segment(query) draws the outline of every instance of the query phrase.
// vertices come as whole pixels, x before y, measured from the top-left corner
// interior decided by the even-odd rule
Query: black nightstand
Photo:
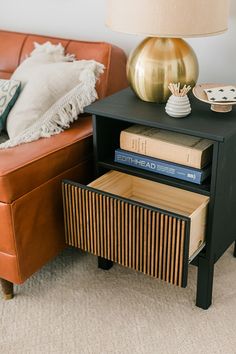
[[[104,176],[87,186],[69,181],[63,181],[63,190],[66,237],[67,243],[90,252],[98,256],[100,266],[109,268],[114,261],[184,288],[187,284],[188,265],[190,261],[198,267],[197,296],[196,305],[204,309],[211,306],[214,265],[226,250],[236,239],[236,158],[236,111],[225,114],[211,112],[209,106],[192,98],[192,115],[183,119],[174,119],[165,114],[165,105],[144,102],[137,98],[129,88],[98,102],[86,108],[86,112],[93,114],[95,164],[97,177]],[[121,131],[133,124],[139,124],[213,140],[213,153],[211,177],[206,180],[204,184],[199,185],[120,164],[114,162],[114,150],[119,147],[119,136]],[[129,198],[132,187],[130,183],[146,191],[147,196],[156,185],[157,193],[170,193],[174,195],[180,190],[190,203],[192,197],[197,199],[199,203],[198,209],[202,211],[207,199],[209,200],[207,216],[203,213],[199,218],[205,221],[206,235],[204,244],[199,243],[199,248],[189,257],[192,233],[196,223],[191,217],[157,207],[152,203],[148,204],[146,195],[143,201],[140,197]]]

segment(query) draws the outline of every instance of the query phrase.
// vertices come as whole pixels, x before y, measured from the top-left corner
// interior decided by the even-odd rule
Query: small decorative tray
[[[236,105],[236,86],[232,86],[219,84],[203,84],[199,85],[196,85],[193,89],[193,93],[195,97],[201,101],[202,101],[211,105],[211,109],[212,111],[224,113],[229,112],[232,110],[233,105]]]

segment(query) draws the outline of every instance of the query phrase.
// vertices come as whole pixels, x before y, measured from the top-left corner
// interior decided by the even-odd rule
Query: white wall
[[[4,0],[0,0],[0,28],[10,30],[63,37],[67,38],[109,41],[121,47],[128,53],[142,40],[142,37],[113,32],[104,26],[105,12],[105,0]],[[228,32],[220,36],[188,40],[196,52],[200,65],[200,75],[199,82],[215,82],[236,83],[236,0],[231,0],[231,14],[229,28]]]

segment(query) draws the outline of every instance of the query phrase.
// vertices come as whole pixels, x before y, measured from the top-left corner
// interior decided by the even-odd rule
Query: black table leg
[[[100,268],[104,270],[108,270],[113,266],[113,262],[104,258],[100,257],[98,257],[98,268]]]
[[[197,291],[196,306],[206,310],[207,309],[211,306],[212,300],[213,281],[214,269],[214,262],[207,259],[203,257],[199,257],[198,270],[197,287]]]

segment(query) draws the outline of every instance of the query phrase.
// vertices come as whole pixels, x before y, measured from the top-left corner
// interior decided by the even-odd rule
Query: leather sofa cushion
[[[62,172],[72,167],[85,159],[88,155],[88,151],[92,151],[92,125],[90,116],[82,116],[67,130],[58,135],[53,136],[50,138],[44,138],[29,144],[23,144],[14,148],[4,150],[0,150],[0,202],[10,203],[23,195],[36,188],[50,179],[58,175]]]

